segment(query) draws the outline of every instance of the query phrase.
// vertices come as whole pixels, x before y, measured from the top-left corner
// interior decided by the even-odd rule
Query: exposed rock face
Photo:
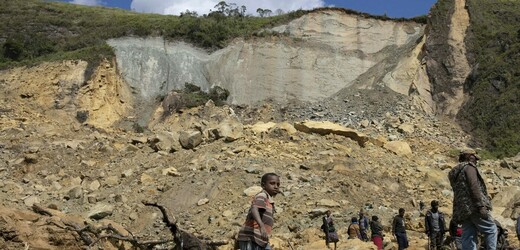
[[[4,92],[24,100],[23,104],[25,108],[42,115],[32,119],[42,119],[49,118],[54,123],[58,122],[62,125],[80,122],[103,128],[108,128],[131,112],[134,99],[128,87],[120,76],[111,62],[104,61],[95,69],[90,79],[84,79],[87,68],[87,62],[81,61],[65,61],[63,62],[46,63],[30,68],[17,68],[5,71],[0,74],[0,81],[7,83]]]
[[[88,116],[87,123],[98,127],[108,128],[132,111],[133,104],[133,97],[129,87],[118,73],[114,64],[104,60],[95,71],[91,78],[84,87],[80,89],[79,96],[79,104],[81,111],[88,111]]]
[[[141,97],[147,100],[166,94],[170,90],[183,88],[186,81],[195,84],[206,90],[213,86],[220,86],[230,91],[229,102],[236,104],[250,104],[270,98],[282,102],[290,100],[319,101],[331,96],[343,88],[353,86],[360,88],[371,88],[377,85],[387,86],[399,93],[408,95],[411,89],[429,89],[427,77],[417,58],[420,49],[416,49],[423,35],[423,26],[412,22],[383,21],[348,14],[335,10],[325,10],[308,14],[285,25],[273,28],[273,32],[278,32],[288,35],[281,38],[249,40],[238,40],[226,48],[210,54],[183,43],[168,43],[159,38],[140,39],[130,38],[112,40],[108,43],[115,48],[119,68],[129,85],[140,92]],[[428,91],[415,91],[421,95],[426,106],[431,105]]]
[[[433,99],[437,105],[437,112],[452,117],[456,116],[465,100],[465,98],[463,86],[471,70],[466,55],[466,47],[464,41],[467,29],[470,24],[468,10],[465,8],[466,0],[440,0],[434,7],[431,12],[429,30],[426,43],[427,58],[426,63],[431,81]]]

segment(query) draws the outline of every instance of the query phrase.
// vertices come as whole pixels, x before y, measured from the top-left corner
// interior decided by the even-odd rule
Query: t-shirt
[[[440,232],[439,219],[439,214],[438,212],[434,213],[432,211],[431,215],[432,213],[432,225],[433,231],[438,232]]]
[[[253,217],[252,212],[252,207],[256,206],[258,209],[267,234],[271,233],[274,222],[273,216],[274,210],[274,200],[267,192],[263,191],[253,197],[251,207],[247,215],[246,220],[242,228],[240,229],[237,240],[240,241],[253,241],[260,246],[264,247],[268,244],[268,239],[262,238],[259,225],[258,224]]]
[[[396,217],[395,215],[392,225],[392,230],[394,234],[397,233],[406,233],[405,224],[404,218],[398,215]]]

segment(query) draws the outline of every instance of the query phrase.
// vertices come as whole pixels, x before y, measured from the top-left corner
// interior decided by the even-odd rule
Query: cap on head
[[[480,158],[477,154],[476,150],[475,150],[471,148],[465,148],[460,151],[460,155],[472,155],[476,157],[478,161]]]

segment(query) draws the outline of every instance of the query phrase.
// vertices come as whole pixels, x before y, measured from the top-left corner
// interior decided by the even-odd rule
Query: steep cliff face
[[[427,59],[426,63],[431,82],[433,99],[436,104],[436,109],[439,114],[446,115],[453,118],[457,115],[468,95],[464,93],[464,84],[471,70],[470,66],[467,59],[467,54],[465,42],[466,32],[469,25],[469,16],[466,6],[465,0],[439,0],[432,9],[430,17],[429,29],[426,42]]]
[[[87,62],[81,61],[64,61],[55,63],[46,63],[30,68],[23,67],[0,72],[0,84],[3,88],[0,94],[1,100],[10,100],[2,105],[3,110],[13,110],[15,105],[19,110],[25,111],[20,115],[24,120],[28,119],[32,122],[40,122],[48,125],[40,127],[42,133],[47,133],[47,127],[54,126],[59,126],[63,129],[73,129],[78,122],[91,125],[100,128],[110,129],[115,123],[128,116],[133,106],[133,97],[130,90],[116,71],[113,63],[106,61],[102,62],[95,70],[89,80],[84,77],[87,69]],[[60,131],[55,131],[51,133],[60,133]]]
[[[386,86],[399,93],[406,95],[412,94],[419,97],[419,101],[425,110],[433,110],[429,90],[429,82],[418,58],[424,29],[422,25],[412,22],[401,22],[377,20],[349,14],[336,10],[324,10],[311,13],[282,26],[273,28],[270,32],[285,34],[281,36],[248,40],[237,40],[228,47],[210,54],[183,43],[168,43],[159,38],[140,39],[130,38],[110,40],[109,44],[115,48],[118,67],[126,81],[145,101],[151,101],[156,97],[166,95],[170,90],[183,88],[186,82],[195,84],[206,90],[213,86],[220,86],[230,91],[229,101],[234,104],[250,104],[267,99],[283,102],[292,100],[317,101],[330,97],[343,88],[349,87],[369,89],[375,86]]]

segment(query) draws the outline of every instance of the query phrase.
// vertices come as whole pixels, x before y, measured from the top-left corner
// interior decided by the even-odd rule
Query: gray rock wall
[[[390,86],[394,91],[407,95],[416,76],[407,74],[391,82],[383,80],[396,69],[401,59],[410,58],[423,35],[424,26],[411,22],[398,22],[369,19],[333,10],[327,10],[308,14],[285,25],[274,28],[272,31],[287,34],[279,38],[260,38],[248,40],[236,40],[230,46],[210,54],[181,42],[170,43],[158,38],[141,39],[137,38],[129,38],[110,40],[109,44],[115,48],[119,69],[129,85],[145,99],[153,98],[159,95],[164,95],[170,90],[183,88],[185,82],[193,83],[206,90],[213,86],[220,86],[230,91],[229,102],[236,104],[250,104],[267,99],[283,102],[293,99],[305,101],[320,101],[347,87],[372,88],[376,85]],[[406,63],[415,67],[419,63]],[[401,65],[399,71],[407,72]]]
[[[124,38],[108,41],[109,45],[115,49],[118,67],[123,76],[129,85],[145,99],[153,98],[160,95],[166,95],[170,90],[183,88],[186,82],[192,83],[196,83],[207,91],[209,84],[205,76],[207,72],[205,68],[209,57],[205,52],[197,49],[185,43],[171,43],[167,42],[161,38]]]

